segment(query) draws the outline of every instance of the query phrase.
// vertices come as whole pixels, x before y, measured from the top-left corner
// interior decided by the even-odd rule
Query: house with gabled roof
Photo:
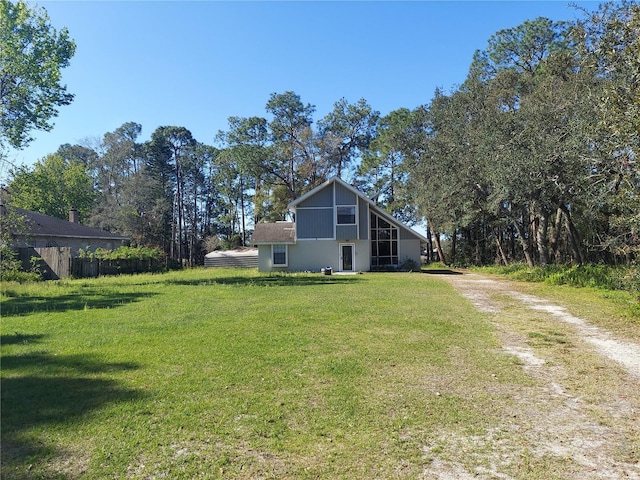
[[[15,247],[30,247],[34,248],[45,247],[67,247],[71,249],[71,255],[76,256],[80,249],[93,251],[97,248],[112,250],[124,245],[129,241],[128,237],[84,225],[79,223],[78,212],[74,209],[70,209],[68,221],[55,217],[15,207],[7,207],[12,209],[15,213],[24,219],[25,232],[14,232]]]
[[[36,266],[44,279],[58,279],[78,274],[75,270],[73,259],[77,258],[81,249],[85,251],[94,251],[99,248],[107,250],[113,250],[128,243],[129,237],[80,224],[77,210],[71,209],[69,213],[69,221],[55,217],[11,206],[6,206],[0,201],[0,215],[15,215],[15,225],[10,227],[11,247],[16,251],[24,269],[31,269],[37,260]],[[82,264],[78,264],[81,276],[98,276],[98,262],[91,262],[90,269],[95,269],[94,273],[88,273]]]
[[[420,265],[421,244],[429,242],[426,238],[384,211],[357,189],[337,177],[333,177],[289,204],[296,222],[257,223],[251,241],[258,249],[258,269],[263,272],[284,271],[317,271],[330,269],[335,272],[354,272],[400,268],[407,264]]]

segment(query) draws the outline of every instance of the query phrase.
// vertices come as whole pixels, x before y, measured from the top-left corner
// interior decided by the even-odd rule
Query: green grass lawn
[[[183,272],[2,286],[2,478],[417,478],[431,461],[429,452],[441,451],[444,431],[480,436],[502,421],[495,402],[509,403],[499,386],[531,382],[515,365],[517,360],[501,352],[486,318],[463,300],[445,283],[424,274],[306,275],[261,275],[254,271],[199,269]]]

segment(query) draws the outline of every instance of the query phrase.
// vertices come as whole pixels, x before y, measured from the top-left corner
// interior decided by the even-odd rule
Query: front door
[[[354,271],[354,244],[340,244],[340,259],[341,271]]]

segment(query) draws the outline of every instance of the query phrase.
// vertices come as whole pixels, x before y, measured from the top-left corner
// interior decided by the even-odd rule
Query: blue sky
[[[436,88],[448,91],[464,81],[475,50],[484,49],[490,36],[501,29],[517,26],[526,20],[542,16],[557,20],[574,20],[582,15],[565,1],[510,2],[506,1],[318,2],[124,1],[41,1],[55,28],[66,26],[77,44],[76,54],[63,72],[63,82],[76,97],[72,105],[61,107],[52,132],[35,132],[36,141],[22,151],[9,151],[10,163],[30,165],[65,143],[75,144],[98,138],[131,120],[142,125],[141,141],[147,140],[157,127],[165,125],[186,126],[201,143],[213,144],[217,131],[226,129],[228,116],[267,116],[264,107],[271,93],[296,92],[304,102],[316,106],[315,121],[326,115],[341,97],[353,103],[362,98],[383,115],[403,106],[411,109],[429,102]],[[589,11],[597,8],[597,2],[578,2]]]

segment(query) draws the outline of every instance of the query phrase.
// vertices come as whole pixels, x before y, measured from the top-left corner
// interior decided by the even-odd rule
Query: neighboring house
[[[129,238],[103,230],[83,225],[78,222],[78,212],[74,209],[70,210],[69,221],[27,210],[9,207],[24,219],[26,232],[14,235],[15,247],[70,247],[72,256],[77,256],[80,249],[93,251],[97,248],[112,250],[127,243]]]
[[[260,223],[256,225],[251,242],[258,247],[259,271],[318,271],[328,267],[337,272],[356,272],[400,267],[408,261],[420,265],[421,244],[429,242],[426,238],[394,218],[352,186],[337,177],[333,177],[288,205],[295,216],[296,222]]]

